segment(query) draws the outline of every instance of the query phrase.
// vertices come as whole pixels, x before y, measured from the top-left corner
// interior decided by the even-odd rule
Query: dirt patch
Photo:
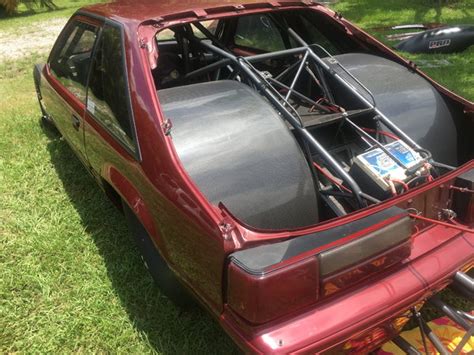
[[[25,26],[16,27],[14,30],[0,32],[0,63],[7,60],[18,59],[34,54],[48,54],[57,37],[67,21],[67,18],[57,19],[33,22]]]

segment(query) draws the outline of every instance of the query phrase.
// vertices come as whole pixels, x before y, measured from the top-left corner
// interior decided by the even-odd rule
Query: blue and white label
[[[389,177],[403,180],[406,178],[405,169],[401,166],[392,158],[379,148],[376,148],[372,150],[362,154],[357,157],[360,163],[367,168],[371,170],[374,174],[380,178]],[[420,156],[402,141],[398,140],[386,145],[385,148],[404,165],[408,167],[415,165],[422,160]]]

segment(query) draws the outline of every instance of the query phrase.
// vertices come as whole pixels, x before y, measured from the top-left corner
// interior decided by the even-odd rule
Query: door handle
[[[78,131],[80,127],[80,119],[74,115],[72,115],[72,124],[74,128],[74,129]]]

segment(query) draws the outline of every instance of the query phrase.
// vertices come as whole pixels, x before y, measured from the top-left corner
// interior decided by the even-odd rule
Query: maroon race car
[[[56,42],[46,64],[34,66],[35,83],[44,121],[54,124],[108,196],[123,211],[150,272],[165,294],[181,305],[194,298],[207,308],[232,338],[245,352],[369,352],[391,339],[407,353],[414,349],[398,335],[405,322],[415,316],[422,331],[440,352],[446,351],[417,310],[428,300],[472,334],[473,319],[469,314],[446,304],[435,294],[449,286],[466,297],[473,297],[474,228],[474,104],[448,91],[394,52],[334,12],[312,1],[234,0],[156,1],[141,0],[134,2],[122,1],[85,7],[73,15]]]

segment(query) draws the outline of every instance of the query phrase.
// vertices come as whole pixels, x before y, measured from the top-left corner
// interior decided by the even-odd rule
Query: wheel
[[[122,201],[124,214],[130,231],[136,242],[145,265],[153,279],[164,295],[168,297],[173,303],[182,308],[190,308],[196,304],[193,298],[185,288],[178,280],[174,272],[170,269],[153,242],[146,230],[126,203]]]

